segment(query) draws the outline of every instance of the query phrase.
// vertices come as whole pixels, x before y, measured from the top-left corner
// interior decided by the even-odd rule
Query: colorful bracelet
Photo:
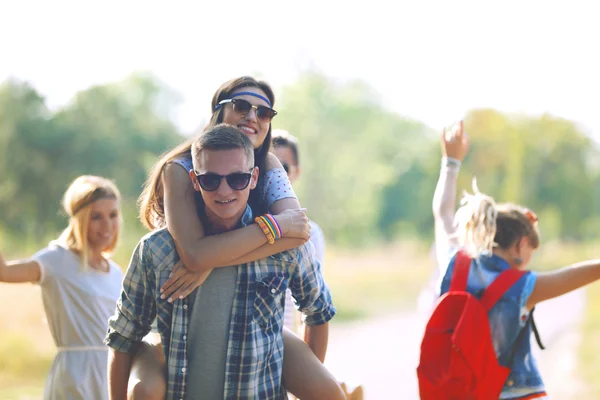
[[[255,218],[255,221],[259,226],[265,235],[269,244],[274,244],[275,240],[275,238],[268,226],[266,222],[264,220],[262,216],[260,216]]]
[[[274,216],[270,214],[265,214],[265,217],[267,217],[273,226],[276,232],[276,236],[275,238],[276,240],[281,238],[282,236],[282,232],[280,227]]]
[[[277,240],[277,235],[276,230],[271,221],[265,216],[260,217],[262,218],[272,235],[275,240]]]
[[[262,216],[263,221],[265,222],[273,235],[274,239],[277,240],[281,238],[281,231],[282,230],[278,229],[273,217],[268,214],[266,214]]]

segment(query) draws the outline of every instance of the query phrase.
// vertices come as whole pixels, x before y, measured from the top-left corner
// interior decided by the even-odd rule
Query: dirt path
[[[332,327],[326,364],[338,379],[348,382],[352,386],[361,383],[365,386],[365,399],[370,400],[383,400],[390,399],[409,400],[418,399],[418,393],[415,369],[418,362],[420,342],[426,318],[424,313],[415,312]],[[584,385],[577,377],[577,351],[581,339],[578,329],[583,313],[585,294],[580,290],[542,304],[536,308],[536,322],[547,350],[534,349],[542,375],[553,400],[567,400],[578,398],[573,391]]]
[[[578,376],[577,369],[579,346],[582,340],[580,329],[583,318],[585,303],[585,293],[584,288],[555,299],[550,300],[537,306],[535,313],[536,323],[546,350],[540,350],[534,343],[533,350],[548,392],[553,400],[563,400],[580,399],[579,393],[583,393],[584,383]]]

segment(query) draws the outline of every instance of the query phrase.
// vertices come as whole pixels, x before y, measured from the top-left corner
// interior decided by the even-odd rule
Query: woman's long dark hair
[[[266,159],[270,149],[272,137],[272,128],[270,123],[269,128],[266,136],[261,146],[255,149],[255,164],[259,169],[259,183],[257,187],[250,192],[250,196],[248,201],[255,215],[262,215],[268,211],[266,201],[262,198],[261,194],[264,183],[264,175],[266,171]],[[274,93],[271,88],[266,82],[257,80],[251,77],[246,76],[237,78],[224,83],[214,94],[211,105],[213,111],[220,101],[230,98],[233,92],[241,88],[248,87],[255,87],[262,90],[267,96],[273,108],[275,101]],[[223,122],[223,106],[218,111],[214,112],[204,131],[210,129]]]
[[[164,206],[164,189],[162,183],[162,174],[166,164],[176,159],[184,157],[191,157],[191,144],[195,138],[190,138],[163,155],[151,170],[139,199],[140,209],[140,220],[150,231],[165,225]],[[273,108],[275,99],[272,89],[266,82],[257,80],[248,76],[243,76],[226,82],[220,86],[213,96],[211,104],[212,116],[202,132],[211,129],[223,121],[223,107],[214,110],[221,100],[229,99],[233,92],[241,88],[254,87],[264,91]],[[266,161],[270,148],[272,136],[270,125],[264,141],[261,146],[255,149],[255,166],[259,167],[260,172],[258,187],[250,192],[249,203],[255,215],[261,215],[267,212],[267,205],[261,194],[264,183],[264,175],[266,171]],[[202,196],[197,196],[199,203],[203,205]]]

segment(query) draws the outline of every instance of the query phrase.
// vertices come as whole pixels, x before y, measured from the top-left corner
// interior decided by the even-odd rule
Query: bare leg
[[[314,354],[308,345],[288,329],[284,328],[283,332],[284,342],[284,352],[283,375],[286,389],[294,395],[302,400],[346,400],[346,397],[340,385],[335,378],[319,360]]]
[[[313,353],[309,346],[291,331],[284,327],[284,353],[283,376],[287,390],[302,400],[341,400],[354,399],[354,397],[346,397],[346,393],[334,377]],[[147,337],[134,357],[129,379],[128,394],[128,400],[163,400],[166,392],[166,384],[164,371],[165,365],[164,355],[160,342],[155,339],[147,340]],[[356,397],[357,400],[363,397]]]
[[[165,368],[165,360],[160,340],[150,334],[142,343],[138,351],[134,357],[129,378],[128,391],[128,400],[161,400],[165,398],[166,391]]]

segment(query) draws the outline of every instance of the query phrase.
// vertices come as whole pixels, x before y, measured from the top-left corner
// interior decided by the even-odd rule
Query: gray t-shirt
[[[204,283],[196,289],[191,312],[188,334],[188,364],[189,370],[186,394],[186,399],[211,400],[222,400],[224,395],[225,371],[231,314],[235,293],[238,267],[225,267],[223,268],[215,268]]]

